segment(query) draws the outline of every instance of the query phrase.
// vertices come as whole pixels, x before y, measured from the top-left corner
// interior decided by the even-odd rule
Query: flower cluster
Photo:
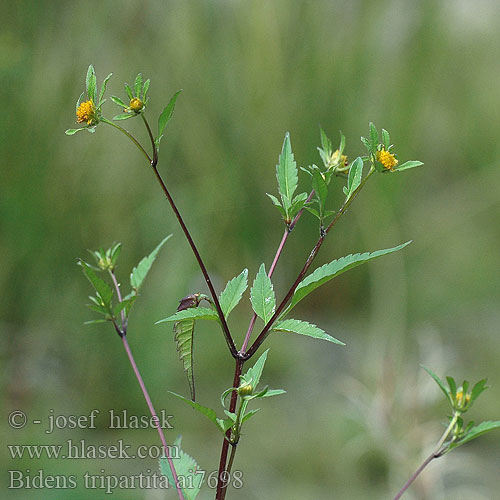
[[[96,113],[96,109],[93,101],[90,98],[89,100],[81,103],[78,107],[76,111],[77,121],[78,123],[82,123],[86,122],[88,126],[89,125],[95,125],[97,122]]]
[[[398,161],[394,154],[383,148],[377,152],[376,159],[383,165],[385,169],[392,171],[398,165]]]

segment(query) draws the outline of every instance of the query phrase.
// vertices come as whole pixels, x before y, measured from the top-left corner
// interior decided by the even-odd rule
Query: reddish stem
[[[154,423],[160,437],[173,478],[175,484],[179,499],[184,500],[183,494],[178,482],[177,474],[173,463],[167,443],[156,412],[141,375],[138,368],[132,353],[125,334],[121,338],[128,357],[133,369],[142,391],[150,412],[153,418]]]
[[[276,253],[268,273],[268,277],[271,278],[275,269],[282,252],[285,244],[289,235],[302,215],[304,208],[302,208],[297,214],[294,218],[290,224],[285,230],[281,241],[279,245]],[[256,320],[257,316],[254,312],[250,321],[250,322],[242,347],[239,354],[244,354],[248,345]],[[314,195],[314,190],[313,189],[304,203],[308,203]]]

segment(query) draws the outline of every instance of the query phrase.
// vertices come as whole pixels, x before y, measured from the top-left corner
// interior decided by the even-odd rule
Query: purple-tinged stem
[[[460,411],[455,411],[453,415],[447,428],[441,437],[439,441],[433,451],[424,461],[420,466],[412,475],[394,498],[393,500],[399,500],[405,492],[413,482],[420,474],[424,469],[433,459],[438,458],[444,454],[448,448],[449,444],[444,445],[445,441],[453,430],[460,416]]]
[[[211,295],[220,321],[225,339],[232,356],[238,359],[238,351],[235,345],[226,320],[218,299],[218,297],[210,278],[209,274],[190,233],[157,167],[158,161],[158,149],[155,140],[148,122],[143,113],[141,115],[149,136],[153,152],[153,158],[149,161],[158,182],[174,213],[195,257],[199,267],[202,272]]]
[[[113,271],[109,271],[116,291],[118,300],[121,304],[122,298],[119,284]],[[121,331],[122,331],[124,335],[126,335],[127,325],[127,320],[125,314],[125,312],[122,308],[121,315]]]
[[[141,375],[137,366],[129,345],[125,333],[121,338],[131,364],[142,391],[150,412],[153,418],[154,423],[160,437],[173,478],[177,491],[179,499],[184,500],[183,494],[178,482],[177,474],[170,454],[169,448],[166,442],[165,436],[158,417],[152,402]]]
[[[290,224],[285,230],[283,236],[271,265],[268,273],[268,277],[271,278],[273,274],[286,242],[289,235],[302,215],[304,208],[302,208],[297,214],[294,218]],[[257,316],[254,312],[251,318],[249,326],[240,352],[244,354],[248,345],[256,320]],[[312,190],[307,199],[305,203],[307,203],[311,200],[314,195],[314,190]]]
[[[181,489],[178,483],[178,478],[170,453],[163,430],[161,427],[160,422],[148,392],[132,353],[126,337],[127,331],[127,322],[125,313],[122,309],[121,314],[121,329],[119,333],[124,347],[143,394],[161,440],[177,491],[180,500],[185,500]],[[121,304],[122,298],[120,288],[114,272],[110,269],[109,274],[110,274],[116,291],[118,300]],[[115,322],[115,327],[117,326]]]
[[[394,498],[393,500],[399,500],[413,482],[420,474],[429,463],[435,458],[437,458],[434,452],[432,454],[428,456],[424,462],[421,465],[408,480],[404,485],[402,488]]]

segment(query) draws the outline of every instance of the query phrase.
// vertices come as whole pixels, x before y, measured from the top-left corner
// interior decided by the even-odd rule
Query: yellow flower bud
[[[132,99],[131,99],[129,104],[129,108],[133,111],[137,113],[141,111],[143,109],[144,105],[143,101],[140,99],[136,97]]]
[[[252,384],[248,383],[244,383],[238,387],[238,394],[243,397],[246,396],[250,396],[253,392],[253,388]]]

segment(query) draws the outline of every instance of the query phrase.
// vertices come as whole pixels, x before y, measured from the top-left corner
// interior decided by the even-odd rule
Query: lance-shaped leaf
[[[164,243],[173,235],[169,235],[160,242],[160,243],[153,251],[150,255],[143,258],[135,268],[134,267],[130,276],[130,282],[133,289],[137,291],[142,284],[157,256]]]
[[[101,89],[99,95],[99,100],[98,107],[100,107],[104,102],[103,98],[106,90],[107,84],[112,75],[112,73],[110,73],[104,80],[102,84]]]
[[[216,311],[210,308],[199,307],[197,308],[190,308],[176,312],[175,314],[163,319],[156,322],[155,324],[158,324],[166,322],[173,322],[191,319],[219,320],[219,318]]]
[[[267,275],[265,269],[265,265],[261,264],[250,293],[252,306],[255,313],[266,323],[267,323],[272,316],[274,312],[276,304],[274,289],[270,279]]]
[[[423,162],[417,161],[408,161],[404,163],[393,168],[394,171],[401,171],[417,167],[423,165]]]
[[[227,427],[224,420],[217,418],[216,412],[212,409],[207,407],[188,399],[181,395],[175,393],[171,391],[167,391],[171,394],[177,397],[193,408],[195,409],[206,417],[212,422],[216,425],[217,429],[223,433],[231,426]]]
[[[363,167],[363,160],[358,156],[352,163],[349,170],[347,187],[344,187],[344,193],[348,199],[352,196],[361,183]]]
[[[204,476],[204,473],[198,472],[200,469],[195,459],[183,451],[181,447],[181,439],[180,435],[174,443],[174,445],[177,449],[175,453],[171,453],[171,458],[179,483],[184,495],[185,500],[195,500],[201,488]],[[162,457],[159,461],[161,474],[167,477],[171,489],[175,489],[176,487],[173,475],[168,461],[166,457]]]
[[[407,246],[411,241],[405,243],[392,248],[371,252],[352,254],[333,261],[318,268],[312,273],[299,283],[292,298],[291,303],[281,317],[283,317],[299,302],[310,293],[323,284],[348,270],[358,266],[374,259],[400,250]]]
[[[229,314],[240,301],[244,292],[248,286],[248,269],[244,269],[240,274],[229,281],[220,295],[219,300],[224,315],[226,318]]]
[[[84,273],[102,300],[106,309],[111,310],[111,301],[113,294],[111,287],[104,281],[96,275],[94,271],[87,263],[80,259],[77,263],[81,266]]]
[[[255,390],[258,385],[266,362],[269,349],[267,349],[259,358],[252,367],[248,369],[245,375],[243,376],[245,380],[252,384]]]
[[[478,398],[481,393],[487,389],[488,389],[488,385],[486,387],[487,379],[483,379],[476,383],[473,388],[471,392],[471,402],[473,402]]]
[[[137,116],[135,113],[130,113],[126,112],[121,114],[115,115],[112,119],[112,120],[117,121],[130,119],[131,118]]]
[[[451,394],[450,390],[438,376],[431,370],[425,366],[421,364],[420,366],[431,376],[440,388],[445,396],[446,396],[447,400],[453,405],[453,398],[455,396]],[[454,380],[453,381],[452,386],[454,385],[456,387]]]
[[[178,97],[182,90],[178,90],[171,99],[160,115],[158,119],[158,133],[157,137],[155,141],[156,146],[159,147],[165,129],[173,114],[175,106],[176,101]]]
[[[111,96],[110,98],[114,103],[123,108],[126,108],[128,105],[120,98],[116,96]]]
[[[292,319],[288,319],[277,322],[270,331],[294,333],[328,341],[340,345],[346,345],[343,342],[329,335],[325,331],[313,324],[304,321]]]
[[[143,79],[141,73],[139,73],[136,78],[134,84],[134,88],[135,96],[140,97],[141,92],[142,88]]]
[[[490,431],[495,429],[500,428],[500,421],[485,421],[478,425],[471,428],[466,434],[463,438],[456,442],[451,443],[447,451],[449,451],[462,445]]]
[[[382,137],[383,143],[385,150],[389,150],[390,144],[391,146],[390,139],[390,135],[388,131],[384,129],[382,129]]]
[[[379,139],[378,132],[376,127],[371,121],[369,124],[370,139],[370,143],[372,150],[372,152],[375,152],[377,148]]]
[[[179,358],[183,365],[184,370],[187,376],[192,400],[195,401],[195,384],[194,377],[193,354],[194,328],[195,324],[195,320],[191,319],[175,322],[173,327],[174,333],[174,337],[176,344]]]
[[[328,187],[326,182],[324,176],[318,168],[314,168],[313,172],[312,181],[312,187],[315,193],[318,203],[320,216],[322,216],[324,212],[325,208],[326,200],[328,193]]]
[[[66,135],[73,135],[80,131],[87,130],[84,128],[80,128],[76,129],[67,129],[65,132]]]
[[[97,105],[97,97],[96,78],[95,71],[93,65],[89,65],[86,77],[86,88],[88,97]]]
[[[298,184],[298,172],[292,151],[289,133],[287,131],[284,141],[278,163],[276,167],[276,176],[277,176],[279,192],[282,198],[285,211],[289,208],[294,193]]]

